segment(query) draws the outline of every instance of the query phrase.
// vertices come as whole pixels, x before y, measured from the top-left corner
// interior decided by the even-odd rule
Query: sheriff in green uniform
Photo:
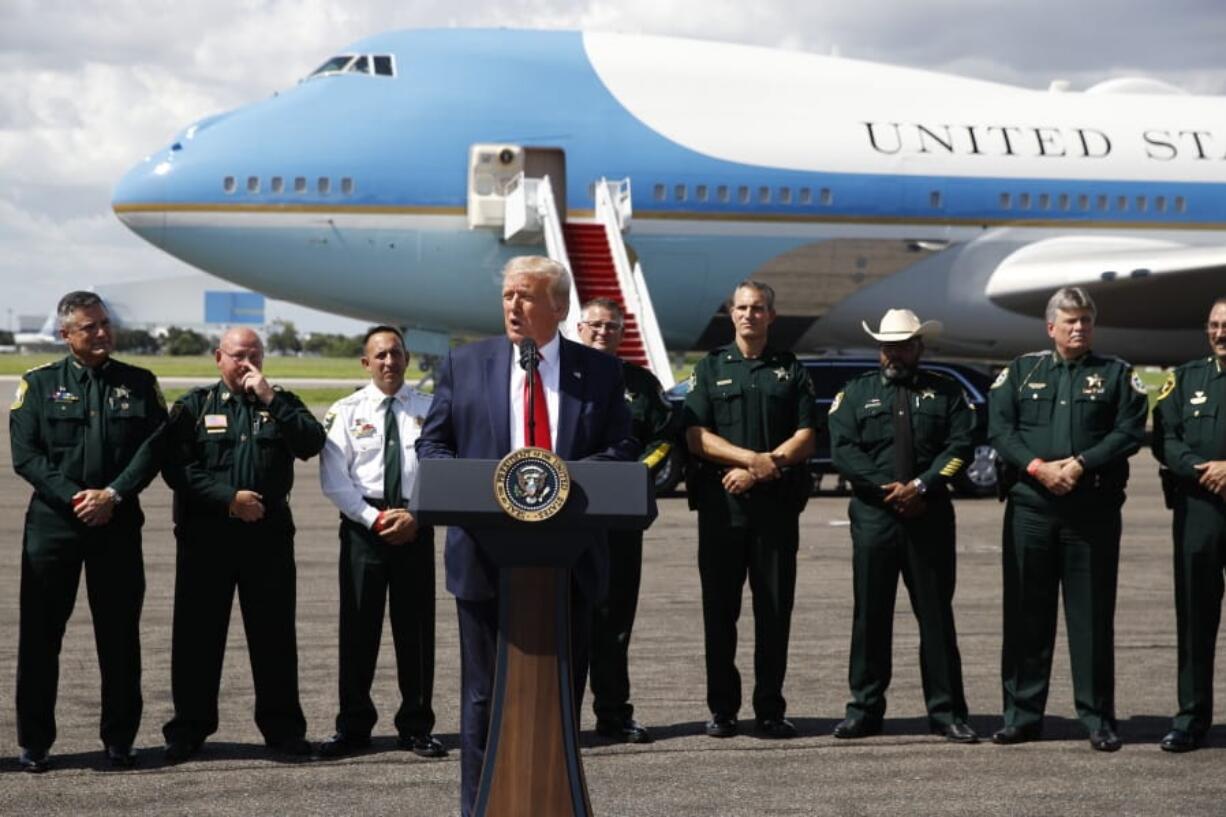
[[[645,743],[652,739],[648,730],[633,718],[628,667],[628,654],[641,580],[643,531],[609,531],[610,572],[608,597],[593,608],[590,647],[590,674],[597,733],[605,737],[626,742]],[[672,411],[663,395],[660,383],[650,371],[623,360],[626,398],[631,414],[632,434],[642,447],[640,458],[654,473],[666,460],[671,449]],[[579,339],[586,345],[616,356],[625,334],[625,316],[620,303],[599,297],[584,304],[578,329]]]
[[[854,489],[849,509],[853,547],[854,608],[849,677],[852,695],[845,718],[834,730],[835,738],[859,738],[881,732],[891,671],[892,630],[898,578],[901,574],[919,625],[922,682],[931,731],[955,742],[974,743],[979,739],[969,725],[952,606],[955,584],[955,518],[947,484],[962,468],[972,452],[973,407],[957,382],[946,376],[917,368],[924,349],[924,337],[940,332],[940,322],[921,322],[911,310],[892,309],[885,314],[876,333],[864,325],[864,330],[880,344],[881,369],[852,379],[833,401],[829,417],[833,464]]]
[[[102,683],[100,736],[112,765],[130,767],[142,710],[139,622],[145,587],[141,532],[144,519],[137,496],[158,473],[165,404],[151,372],[111,359],[113,336],[107,310],[97,294],[77,291],[64,296],[57,307],[61,333],[72,353],[62,360],[27,372],[20,382],[9,420],[14,470],[35,488],[27,510],[23,537],[16,702],[20,767],[36,773],[47,769],[47,754],[56,737],[55,709],[61,644],[84,567]]]
[[[1162,749],[1172,752],[1194,751],[1201,744],[1212,723],[1214,659],[1223,595],[1223,572],[1226,567],[1226,299],[1219,299],[1212,307],[1206,327],[1213,355],[1179,366],[1164,385],[1154,410],[1153,453],[1165,467],[1164,482],[1173,514],[1175,596],[1178,639],[1178,711],[1170,731],[1161,742]]]
[[[1127,459],[1141,447],[1148,407],[1144,387],[1126,362],[1090,352],[1096,307],[1082,288],[1070,287],[1055,292],[1046,309],[1047,329],[1055,350],[1021,356],[1002,370],[990,393],[990,439],[1001,459],[1019,475],[1009,491],[1003,529],[1004,640],[1002,654],[1004,726],[993,735],[994,743],[1009,744],[1036,739],[1041,735],[1056,628],[1057,602],[1062,583],[1076,712],[1089,731],[1091,747],[1104,752],[1120,749],[1114,705],[1114,617],[1124,490],[1129,473]]]
[[[249,329],[231,329],[224,334],[215,355],[222,380],[210,386],[193,389],[174,404],[168,426],[165,478],[173,490],[177,552],[172,653],[172,693],[175,715],[164,727],[167,761],[177,764],[192,756],[218,727],[218,692],[233,595],[238,590],[255,686],[255,721],[269,747],[284,754],[303,755],[311,753],[298,693],[295,612],[294,526],[289,504],[295,458],[305,460],[319,453],[325,442],[325,430],[295,395],[270,385],[261,372],[263,348],[259,337]]]
[[[757,732],[771,738],[792,738],[798,733],[786,716],[786,703],[782,693],[795,588],[799,517],[812,486],[806,463],[815,446],[815,392],[807,372],[792,354],[768,346],[768,330],[776,315],[773,289],[756,281],[739,283],[728,304],[736,342],[714,350],[696,366],[684,412],[687,443],[697,466],[687,478],[691,506],[698,510],[699,533],[698,558],[702,590],[708,702],[712,717],[705,727],[708,735],[725,738],[737,734],[742,690],[734,659],[743,585],[748,575],[753,598],[755,626],[755,682],[753,698]]]

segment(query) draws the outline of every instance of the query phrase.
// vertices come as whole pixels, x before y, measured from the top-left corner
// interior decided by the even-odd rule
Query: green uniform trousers
[[[892,676],[892,635],[898,578],[901,573],[919,628],[922,685],[930,723],[942,726],[968,718],[952,606],[956,580],[955,517],[948,497],[932,500],[924,516],[905,522],[886,509],[853,498],[850,505],[853,564],[854,607],[849,672],[852,700],[846,708],[847,717],[880,720],[886,712],[886,692]]]
[[[142,713],[139,623],[145,590],[141,529],[144,517],[134,497],[116,509],[110,523],[95,529],[66,519],[35,496],[25,518],[20,585],[20,616],[16,697],[18,745],[35,752],[47,751],[56,739],[55,709],[59,672],[59,657],[66,626],[75,605],[81,573],[84,568],[101,678],[100,738],[105,746],[131,746],[136,738]]]
[[[1076,713],[1090,731],[1116,726],[1114,703],[1114,621],[1121,527],[1120,502],[1107,501],[1071,503],[1062,508],[1030,506],[1009,500],[1003,525],[1004,625],[1002,672],[1005,726],[1040,726],[1045,711],[1057,622],[1058,596],[1062,588]]]
[[[432,732],[435,720],[432,704],[435,642],[435,592],[433,527],[421,527],[415,542],[390,546],[367,528],[342,516],[340,527],[339,589],[340,593],[339,630],[339,713],[336,719],[336,731],[351,736],[369,736],[378,718],[370,693],[376,668],[386,607],[389,614],[401,701],[394,723],[399,735],[410,736]]]
[[[224,521],[189,521],[176,527],[177,555],[172,643],[172,693],[175,715],[162,729],[167,742],[201,742],[218,729],[218,695],[233,599],[237,589],[255,688],[255,722],[268,744],[305,736],[306,722],[299,701],[295,620],[296,574],[293,545],[294,527],[284,513],[274,513],[259,522]]]
[[[633,717],[633,705],[629,703],[630,685],[628,670],[628,651],[636,613],[641,580],[643,531],[610,530],[608,535],[609,553],[609,588],[607,597],[594,607],[590,635],[590,682],[594,700],[593,707],[597,720],[620,722]]]
[[[758,720],[784,718],[787,703],[782,695],[795,590],[798,541],[798,513],[786,510],[772,515],[756,514],[748,525],[727,525],[727,514],[706,514],[699,512],[698,560],[703,602],[708,707],[714,715],[736,716],[741,706],[741,682],[735,663],[737,628],[744,584],[748,576],[752,594],[755,628],[753,709]]]
[[[1174,521],[1174,564],[1178,645],[1178,690],[1179,710],[1172,727],[1202,737],[1210,728],[1213,716],[1213,683],[1215,648],[1219,627],[1224,584],[1223,571],[1226,566],[1226,505],[1220,500],[1180,493],[1175,498]]]

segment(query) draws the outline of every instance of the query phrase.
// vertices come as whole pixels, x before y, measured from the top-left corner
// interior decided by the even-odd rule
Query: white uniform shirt
[[[384,499],[384,458],[385,396],[372,382],[362,389],[336,402],[325,416],[326,441],[320,458],[320,479],[323,492],[346,517],[369,528],[373,526],[379,511],[366,502],[365,498]],[[395,395],[402,464],[402,486],[406,499],[411,493],[417,468],[415,445],[432,398],[405,384]]]
[[[540,356],[537,374],[541,379],[549,415],[550,440],[556,447],[558,424],[560,359],[560,334],[555,334],[552,340],[537,349]],[[512,451],[525,447],[524,413],[525,409],[524,388],[526,373],[519,363],[519,349],[517,345],[512,350],[510,385],[510,426]]]

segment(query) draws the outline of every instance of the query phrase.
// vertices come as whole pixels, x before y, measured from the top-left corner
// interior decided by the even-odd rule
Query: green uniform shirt
[[[95,399],[87,368],[70,355],[61,360],[30,370],[22,377],[10,414],[10,433],[14,470],[34,487],[38,499],[72,519],[72,496],[83,489],[113,488],[122,499],[133,497],[147,486],[161,466],[163,424],[166,418],[165,402],[153,373],[111,358],[98,369],[98,388],[102,391]],[[92,464],[95,472],[93,480],[86,480],[87,466]],[[90,418],[100,405],[101,422]]]
[[[284,512],[293,482],[293,458],[307,460],[322,451],[326,435],[322,426],[296,395],[274,386],[275,396],[267,406],[251,395],[232,394],[222,380],[210,386],[194,388],[174,403],[169,420],[165,478],[175,492],[175,519],[180,524],[190,518],[227,518],[229,506],[238,490],[250,490],[260,494],[268,516]]]
[[[816,429],[815,391],[807,371],[792,353],[767,347],[757,359],[746,359],[734,343],[714,350],[697,364],[691,377],[691,388],[684,405],[683,428],[702,426],[734,445],[758,452],[769,452],[793,436],[799,429]],[[753,510],[771,512],[785,507],[802,508],[811,483],[806,463],[790,467],[784,478],[754,486],[746,494],[734,496],[723,490],[720,480],[725,467],[714,463],[696,463],[697,490],[690,500],[699,510],[727,509],[733,521],[745,521]]]
[[[1200,475],[1194,466],[1208,461],[1226,459],[1226,373],[1214,356],[1186,363],[1172,372],[1160,393],[1154,412],[1153,448],[1156,457],[1186,485],[1195,486]]]
[[[898,387],[878,370],[854,377],[834,399],[829,414],[832,462],[862,499],[876,504],[883,495],[880,486],[897,481],[895,470],[894,408]],[[910,392],[910,422],[912,430],[915,471],[911,478],[917,477],[929,488],[948,481],[963,468],[971,455],[974,408],[958,383],[945,375],[920,369],[906,386]]]
[[[1130,365],[1120,359],[1088,353],[1073,361],[1065,361],[1051,350],[1019,356],[1002,371],[990,390],[989,417],[989,439],[1001,458],[1020,473],[1010,495],[1029,504],[1075,503],[1091,491],[1122,492],[1128,477],[1127,459],[1138,450],[1143,440],[1148,405],[1144,385],[1133,373]],[[1079,455],[1084,459],[1085,472],[1071,494],[1057,498],[1024,471],[1034,458],[1048,461]]]
[[[623,369],[625,384],[625,396],[631,416],[631,434],[643,445],[640,460],[646,464],[653,474],[666,459],[673,445],[673,414],[671,406],[665,398],[659,381],[650,371],[638,365],[623,361]]]

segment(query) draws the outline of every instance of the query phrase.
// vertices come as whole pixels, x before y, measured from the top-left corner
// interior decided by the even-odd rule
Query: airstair
[[[503,226],[503,238],[508,244],[545,245],[547,255],[572,272],[570,315],[562,334],[575,340],[581,303],[596,297],[610,298],[622,306],[625,319],[625,333],[619,357],[650,369],[666,390],[676,383],[640,264],[631,262],[622,235],[629,227],[632,214],[630,180],[600,180],[594,184],[594,218],[562,221],[548,176],[536,180],[520,173],[491,195],[474,204],[470,197],[469,226]]]

